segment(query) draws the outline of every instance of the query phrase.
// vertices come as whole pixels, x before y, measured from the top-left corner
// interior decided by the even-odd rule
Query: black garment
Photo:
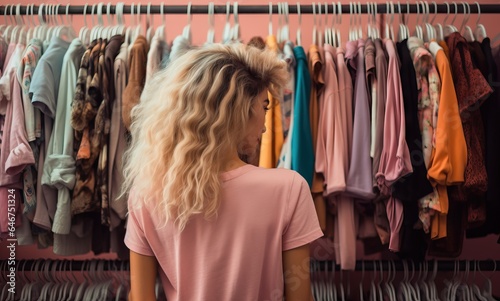
[[[418,200],[432,192],[433,189],[427,177],[427,170],[423,158],[422,141],[418,118],[418,91],[415,71],[409,50],[407,46],[407,39],[396,44],[401,65],[400,72],[405,113],[406,137],[406,142],[410,151],[413,173],[405,177],[393,185],[392,196],[402,201],[404,214],[403,223],[400,233],[401,238],[400,243],[400,252],[398,255],[403,258],[410,258],[414,260],[423,260],[427,249],[426,235],[422,229],[414,229],[414,225],[418,222]]]
[[[488,180],[488,188],[485,196],[486,208],[486,221],[482,226],[467,231],[467,238],[482,237],[493,233],[497,234],[500,233],[500,224],[497,219],[500,215],[500,156],[500,139],[498,139],[498,130],[500,127],[500,88],[498,85],[498,71],[493,56],[489,38],[485,38],[482,43],[477,42],[473,42],[471,53],[473,59],[490,85],[493,89],[493,93],[485,100],[480,109],[481,111],[485,133],[485,163]]]

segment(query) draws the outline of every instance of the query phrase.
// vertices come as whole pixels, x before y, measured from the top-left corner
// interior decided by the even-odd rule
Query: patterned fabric
[[[437,126],[437,120],[439,104],[439,97],[441,82],[431,54],[428,50],[423,47],[423,41],[415,36],[408,39],[408,46],[413,62],[417,79],[418,95],[418,116],[422,140],[422,146],[423,158],[426,168],[429,168],[432,153],[435,146],[435,130]],[[431,222],[431,216],[435,213],[431,210],[441,211],[438,194],[435,187],[433,192],[419,200],[419,217],[423,225],[423,229],[427,234],[430,230]]]
[[[38,39],[32,39],[26,48],[22,58],[21,65],[17,72],[17,77],[22,89],[22,96],[27,137],[34,154],[35,161],[35,166],[28,166],[23,172],[23,191],[24,207],[23,211],[32,221],[36,207],[36,196],[35,189],[36,179],[33,175],[37,173],[37,165],[39,151],[38,146],[39,144],[34,142],[36,139],[41,137],[42,126],[41,123],[41,114],[39,109],[34,107],[29,96],[29,92],[31,81],[35,68],[42,53],[42,42]]]
[[[89,211],[90,205],[92,201],[92,195],[90,191],[95,185],[95,179],[93,173],[88,171],[89,169],[84,167],[82,159],[86,159],[90,158],[89,130],[86,123],[84,113],[89,90],[94,68],[93,66],[96,49],[99,49],[99,43],[95,40],[85,52],[81,61],[72,109],[71,124],[75,131],[75,137],[74,142],[77,162],[76,169],[76,182],[72,197],[71,208],[72,215]]]
[[[462,187],[451,187],[452,192],[450,196],[453,200],[466,201],[468,195],[473,195],[480,196],[484,195],[487,189],[487,178],[484,155],[485,149],[485,139],[483,121],[479,108],[483,102],[493,91],[479,70],[473,64],[466,40],[458,33],[452,33],[446,40],[449,50],[449,55],[455,87],[459,104],[459,109],[466,141],[467,145],[467,163],[465,171],[465,181]]]

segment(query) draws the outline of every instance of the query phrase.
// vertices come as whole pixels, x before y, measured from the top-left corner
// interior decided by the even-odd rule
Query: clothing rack
[[[410,270],[414,270],[418,271],[424,268],[429,271],[433,271],[435,263],[437,266],[437,270],[441,272],[466,271],[467,270],[472,271],[476,270],[481,271],[497,271],[500,267],[500,260],[429,260],[421,263],[408,261],[394,260],[396,261],[382,260],[370,260],[362,261],[360,260],[356,262],[356,271],[380,271],[381,267],[383,271],[394,270],[399,271]],[[28,260],[19,260],[15,262],[16,271],[32,271],[36,269],[41,270],[45,268],[58,271],[71,271],[75,272],[82,271],[86,271],[90,268],[96,269],[99,265],[104,271],[127,271],[131,268],[128,260],[110,260],[100,259],[84,260],[44,259],[38,260],[30,259]],[[340,265],[335,264],[334,268],[334,261],[316,261],[314,262],[320,270],[340,271]],[[7,271],[12,267],[7,260],[0,260],[0,270]]]
[[[33,12],[25,6],[18,6],[13,4],[0,6],[0,15],[16,15],[16,13],[23,15],[30,14],[38,14],[40,7],[42,8],[42,14],[46,14],[50,6],[50,12],[55,12],[60,15],[70,14],[75,15],[89,14],[97,12],[97,7],[89,5],[87,6],[69,5],[67,10],[65,5],[53,5],[53,10],[50,5],[41,5],[33,6]],[[208,5],[164,5],[163,12],[166,14],[187,14],[189,9],[191,14],[208,14],[209,10]],[[269,14],[271,6],[273,14],[278,14],[279,10],[278,5],[237,5],[237,14]],[[453,14],[464,14],[464,8],[462,3],[448,5],[444,4],[429,4],[429,14],[437,13],[444,14],[448,13]],[[423,11],[421,4],[402,4],[392,6],[395,13],[415,13]],[[500,4],[479,4],[481,14],[496,14],[500,13]],[[131,14],[134,7],[134,13],[140,12],[142,14],[148,13],[148,5],[143,4],[133,6],[129,5],[125,5],[123,9],[123,14]],[[234,5],[214,5],[214,14],[226,14],[229,7],[229,13],[234,13]],[[386,14],[389,10],[393,10],[386,4],[376,4],[376,13],[381,14]],[[314,14],[312,5],[300,5],[300,14]],[[349,4],[341,4],[342,14],[348,14],[353,11],[353,7]],[[149,13],[154,14],[161,14],[161,5],[151,5],[149,9]],[[289,14],[298,14],[297,5],[289,4],[288,11]],[[478,14],[478,6],[474,3],[470,4],[470,13]],[[367,14],[370,6],[365,4],[361,4],[361,14]],[[110,14],[116,14],[116,5],[109,5]],[[102,5],[102,13],[107,14],[108,5]],[[328,4],[328,11],[333,13],[333,4]],[[325,4],[318,3],[323,9]],[[355,5],[357,9],[360,5]]]

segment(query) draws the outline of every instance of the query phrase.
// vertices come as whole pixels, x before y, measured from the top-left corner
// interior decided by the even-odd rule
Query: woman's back
[[[125,242],[131,250],[140,254],[156,257],[160,267],[159,271],[168,300],[283,300],[283,279],[282,252],[304,245],[323,235],[316,219],[309,218],[315,214],[308,185],[302,177],[295,172],[283,169],[265,169],[247,165],[221,174],[222,185],[220,206],[216,217],[208,221],[200,214],[192,216],[182,233],[173,222],[168,222],[165,227],[155,230],[161,222],[149,205],[130,212]],[[130,199],[136,197],[132,193]]]

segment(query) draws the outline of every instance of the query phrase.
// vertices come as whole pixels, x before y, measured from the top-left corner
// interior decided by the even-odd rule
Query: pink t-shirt
[[[199,215],[192,217],[183,232],[179,232],[173,223],[169,222],[166,227],[158,229],[159,219],[150,209],[154,205],[147,205],[129,212],[125,244],[134,252],[158,258],[161,279],[168,300],[282,300],[284,286],[282,260],[282,252],[307,244],[322,236],[308,184],[298,173],[284,169],[266,169],[248,165],[244,166],[222,174],[222,197],[217,219],[208,221]],[[130,193],[129,203],[135,200],[134,193]]]

